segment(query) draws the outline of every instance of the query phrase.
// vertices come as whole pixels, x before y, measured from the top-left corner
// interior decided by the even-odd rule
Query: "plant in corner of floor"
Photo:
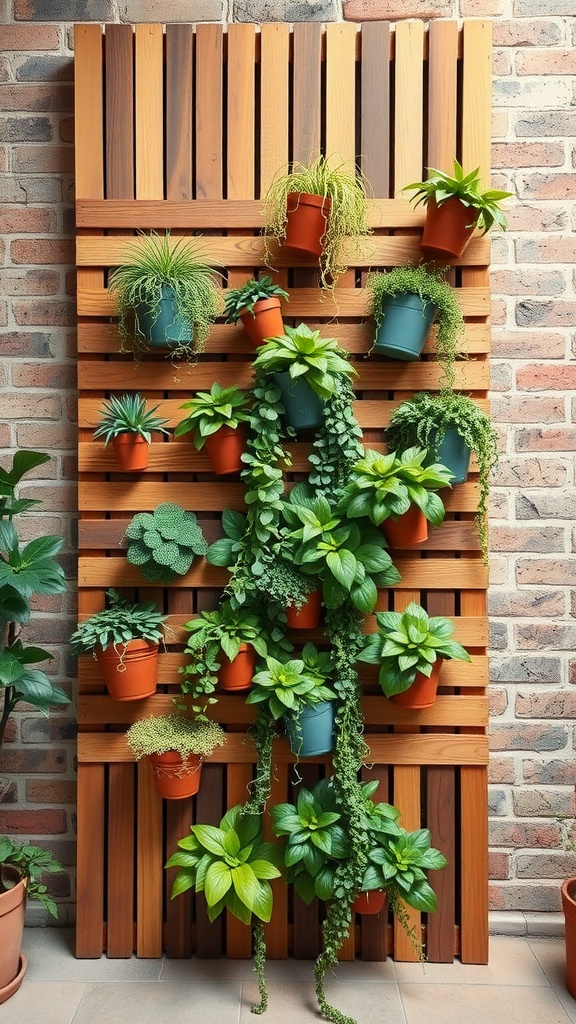
[[[157,583],[169,584],[188,572],[195,557],[206,554],[207,545],[194,512],[186,511],[175,503],[167,502],[159,505],[151,512],[136,513],[127,528],[125,534],[129,541],[127,552],[127,561],[138,567],[146,580]]]

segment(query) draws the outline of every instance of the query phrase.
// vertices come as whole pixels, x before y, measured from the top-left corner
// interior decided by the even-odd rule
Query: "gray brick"
[[[16,80],[24,82],[34,82],[71,81],[73,77],[73,62],[71,58],[60,56],[34,55],[26,58],[24,62],[16,68]]]
[[[558,683],[561,674],[560,659],[551,657],[525,656],[526,657],[494,658],[491,665],[491,680],[500,683],[529,682],[540,683],[553,682]]]
[[[516,515],[519,520],[538,520],[544,518],[574,520],[576,516],[576,494],[569,492],[556,494],[545,491],[541,493],[536,491],[531,491],[516,497]]]
[[[0,142],[46,142],[53,140],[53,129],[49,117],[16,117],[0,119]]]
[[[339,11],[336,0],[234,0],[233,11],[233,21],[238,22],[254,22],[258,23],[277,22],[329,22],[338,20]]]
[[[14,0],[14,16],[16,21],[38,21],[45,22],[49,21],[68,22],[97,21],[114,21],[114,4],[109,0]]]
[[[558,137],[562,138],[576,135],[576,112],[550,109],[542,112],[536,111],[519,115],[516,121],[515,131],[516,137]]]
[[[573,876],[576,872],[576,857],[573,853],[547,852],[542,854],[526,855],[517,856],[517,877],[522,878],[546,879],[553,878],[562,879]]]
[[[136,22],[141,23],[162,21],[166,23],[211,22],[219,22],[224,19],[226,4],[221,0],[164,0],[161,9],[161,17],[159,17],[159,8],[157,0],[125,0],[120,6],[120,20],[127,23]]]

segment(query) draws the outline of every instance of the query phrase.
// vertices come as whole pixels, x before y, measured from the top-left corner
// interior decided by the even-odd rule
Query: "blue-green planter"
[[[322,425],[324,417],[324,401],[318,396],[304,379],[300,378],[293,379],[288,372],[273,374],[274,380],[281,390],[282,402],[286,411],[286,422],[296,430],[316,429]]]
[[[461,436],[455,428],[447,428],[438,450],[438,454],[435,461],[450,469],[454,476],[451,485],[465,483],[468,475],[471,451]]]
[[[436,306],[429,302],[423,302],[416,294],[409,293],[387,298],[382,301],[382,319],[374,346],[374,351],[393,359],[405,361],[414,361],[420,356],[429,331],[437,312]]]
[[[301,757],[309,757],[322,755],[331,752],[334,748],[334,703],[329,701],[323,701],[303,708],[297,717],[285,717],[285,723],[286,731],[289,737],[291,750],[294,755]]]
[[[147,306],[139,307],[136,311],[139,327],[147,342],[152,347],[160,347],[173,346],[190,343],[192,339],[192,334],[190,326],[187,322],[178,316],[173,291],[169,286],[163,286],[158,315],[153,319]]]

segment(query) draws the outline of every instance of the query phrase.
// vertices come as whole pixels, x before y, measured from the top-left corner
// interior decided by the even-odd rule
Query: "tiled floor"
[[[69,929],[26,929],[24,950],[30,960],[22,988],[0,1008],[0,1024],[28,1024],[36,1019],[44,1024],[186,1024],[247,1024],[256,1020],[249,1008],[257,993],[250,961],[112,960],[76,960],[73,954],[73,932]],[[564,943],[562,938],[525,938],[492,936],[489,966],[417,964],[340,963],[327,987],[327,995],[343,1012],[351,1014],[361,1024],[576,1024],[576,1001],[567,993],[564,983]],[[319,1019],[314,992],[311,963],[300,961],[278,961],[267,964],[270,1005],[263,1021],[269,1024],[308,1024]]]

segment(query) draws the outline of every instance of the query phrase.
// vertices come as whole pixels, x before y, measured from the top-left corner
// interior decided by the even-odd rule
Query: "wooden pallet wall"
[[[117,472],[112,453],[91,439],[103,395],[128,390],[143,391],[175,426],[182,400],[213,383],[249,385],[253,353],[240,328],[217,323],[198,365],[175,367],[163,358],[147,357],[138,365],[119,352],[113,304],[106,288],[107,270],[121,263],[136,229],[171,229],[174,235],[200,234],[211,259],[228,267],[228,284],[238,285],[263,264],[260,198],[273,176],[291,159],[305,160],[320,151],[359,161],[374,190],[370,236],[332,298],[321,299],[310,264],[279,251],[274,261],[278,279],[289,286],[288,322],[316,324],[353,352],[358,372],[355,411],[369,446],[380,445],[392,407],[416,390],[439,388],[433,336],[422,360],[411,364],[364,357],[373,337],[363,285],[368,267],[389,268],[420,257],[418,242],[424,214],[398,195],[402,184],[422,178],[428,165],[449,169],[454,154],[489,179],[491,55],[490,26],[487,22],[408,21],[395,24],[319,24],[217,25],[80,25],[75,28],[79,438],[79,617],[103,608],[107,587],[158,601],[168,614],[175,641],[161,657],[159,694],[138,704],[117,704],[107,697],[94,660],[79,659],[77,956],[141,957],[200,955],[250,956],[250,931],[233,919],[208,926],[204,909],[189,896],[169,902],[170,879],[162,866],[192,820],[217,822],[226,807],[245,799],[255,754],[243,736],[253,711],[235,696],[221,698],[213,714],[230,729],[229,742],[208,760],[197,800],[163,804],[154,793],[149,766],[132,760],[122,733],[137,716],[170,710],[182,660],[183,622],[216,603],[227,573],[201,560],[171,588],[145,587],[137,569],[125,561],[123,533],[132,514],[170,499],[197,513],[210,540],[218,535],[221,508],[243,509],[242,483],[215,481],[204,452],[197,453],[188,439],[154,442],[148,471],[130,478]],[[476,475],[449,494],[446,520],[423,548],[403,552],[398,562],[403,581],[380,596],[379,607],[402,609],[412,599],[423,599],[431,613],[454,616],[457,638],[472,651],[472,664],[444,663],[436,707],[416,714],[395,707],[377,692],[372,669],[364,665],[366,733],[371,759],[364,776],[381,778],[381,793],[400,807],[406,828],[428,825],[450,864],[432,879],[441,909],[426,922],[427,954],[431,961],[487,962],[487,668],[486,574],[473,521],[477,497]],[[466,360],[457,364],[456,385],[486,406],[489,340],[488,240],[475,239],[452,274],[466,322]],[[270,957],[312,957],[318,950],[319,907],[307,908],[277,883],[275,911],[268,933]],[[366,919],[351,935],[342,957],[414,959],[414,951],[402,930]],[[282,739],[275,745],[274,803],[292,792],[291,757]],[[329,769],[328,757],[299,767],[307,784]],[[295,470],[305,470],[308,446],[300,441],[293,448]]]

